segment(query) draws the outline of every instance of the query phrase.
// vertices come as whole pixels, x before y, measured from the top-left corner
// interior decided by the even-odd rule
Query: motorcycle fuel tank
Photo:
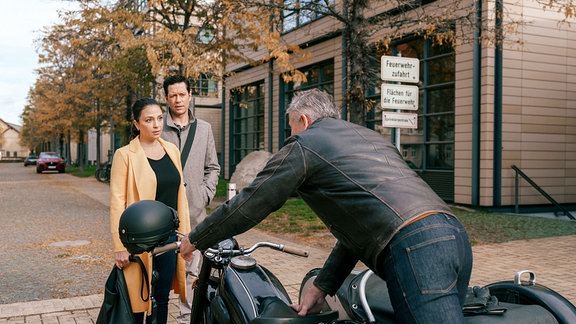
[[[259,315],[263,300],[270,297],[274,297],[278,298],[289,305],[291,301],[287,293],[277,277],[264,267],[257,264],[255,260],[249,256],[234,257],[231,261],[231,266],[226,268],[224,275],[222,277],[218,293],[221,297],[226,307],[232,323],[245,323],[255,318]]]

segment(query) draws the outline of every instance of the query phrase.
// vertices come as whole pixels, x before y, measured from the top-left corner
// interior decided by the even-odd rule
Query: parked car
[[[63,158],[59,154],[55,152],[41,152],[38,157],[36,167],[36,172],[41,173],[44,171],[57,171],[60,173],[65,173],[65,162]]]
[[[37,163],[37,156],[33,154],[29,154],[24,160],[24,167],[27,167],[29,165],[36,165]]]

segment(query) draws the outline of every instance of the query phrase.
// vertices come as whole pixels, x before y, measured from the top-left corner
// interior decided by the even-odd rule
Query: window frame
[[[265,98],[264,81],[259,81],[253,83],[238,87],[230,91],[233,95],[230,101],[231,112],[230,121],[231,129],[230,164],[233,171],[236,166],[245,156],[254,151],[264,150],[265,120],[264,121],[265,110]]]
[[[281,28],[283,33],[287,33],[297,29],[308,24],[325,16],[320,10],[313,10],[313,8],[323,8],[326,1],[322,0],[284,0],[284,8],[282,11],[282,24]],[[330,5],[334,6],[333,0],[330,0]],[[290,22],[288,25],[286,21]]]
[[[214,80],[205,74],[201,74],[198,78],[190,80],[191,89],[193,94],[194,95],[205,98],[218,98],[219,96],[218,82]]]

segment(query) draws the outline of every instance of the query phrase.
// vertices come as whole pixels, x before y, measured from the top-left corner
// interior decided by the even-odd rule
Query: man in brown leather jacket
[[[293,192],[297,192],[327,226],[338,241],[310,290],[299,305],[291,306],[301,315],[320,311],[326,295],[333,295],[359,260],[387,282],[390,296],[397,318],[402,323],[464,323],[461,307],[469,282],[472,266],[472,251],[466,231],[443,201],[403,160],[397,149],[376,132],[340,119],[331,95],[315,89],[298,93],[293,99],[287,111],[292,133],[280,151],[274,155],[252,183],[232,199],[219,208],[182,239],[181,253],[184,258],[191,258],[191,251],[208,248],[222,240],[244,232],[256,225],[270,213],[280,208]]]

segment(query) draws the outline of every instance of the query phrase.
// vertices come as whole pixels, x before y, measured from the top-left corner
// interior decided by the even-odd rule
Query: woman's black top
[[[166,153],[160,160],[147,159],[156,175],[157,181],[156,195],[155,200],[163,203],[177,210],[178,192],[181,180],[179,172],[172,161]]]

